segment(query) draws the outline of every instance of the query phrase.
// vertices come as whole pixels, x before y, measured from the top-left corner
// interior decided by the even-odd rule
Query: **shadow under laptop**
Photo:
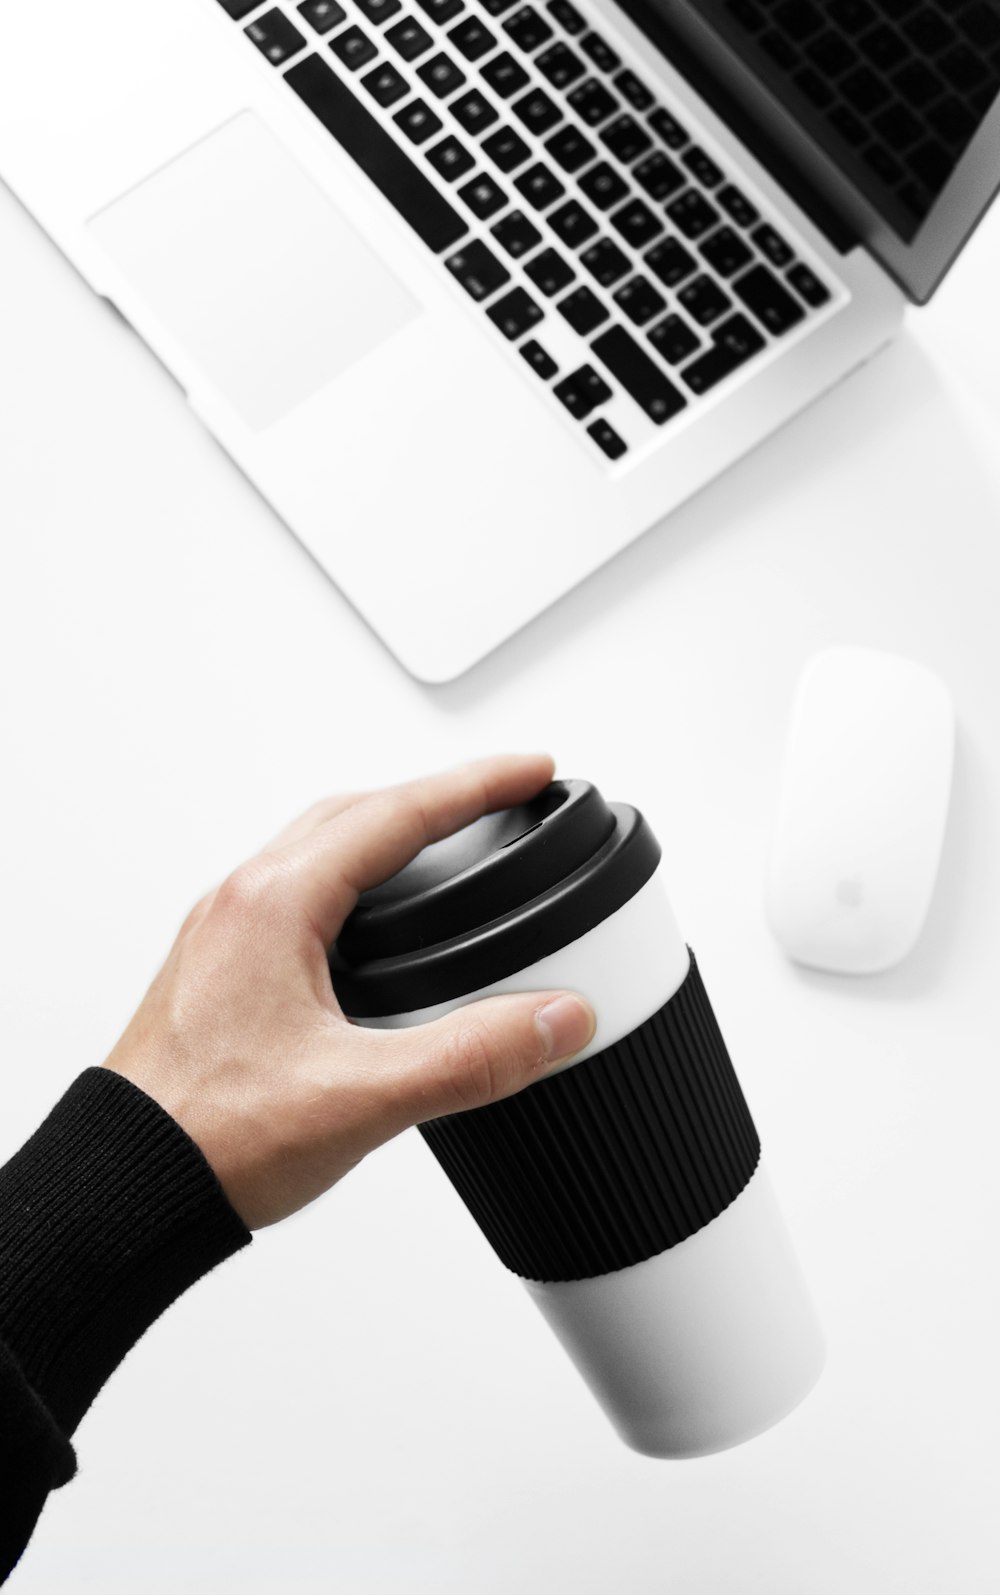
[[[752,522],[768,512],[769,502],[779,514],[784,504],[797,501],[798,512],[814,490],[821,493],[832,472],[850,475],[854,463],[862,474],[874,450],[884,452],[888,479],[895,473],[934,473],[944,460],[968,482],[981,477],[984,495],[991,491],[943,376],[906,328],[893,342],[594,573],[456,681],[426,686],[440,708],[462,714],[482,705],[521,676],[529,676],[550,657],[579,645],[589,631],[599,629],[609,612],[670,575],[711,539],[714,546],[754,536]],[[934,459],[912,441],[927,434],[926,411],[933,412]],[[705,592],[706,610],[712,594]]]

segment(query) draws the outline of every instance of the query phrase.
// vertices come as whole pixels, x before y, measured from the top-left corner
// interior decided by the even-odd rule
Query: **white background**
[[[77,1072],[107,1054],[194,896],[322,792],[390,781],[492,749],[550,747],[561,767],[644,809],[664,843],[666,883],[712,994],[830,1338],[829,1368],[805,1406],[766,1436],[717,1458],[666,1464],[631,1455],[617,1439],[516,1279],[500,1267],[414,1131],[381,1151],[306,1214],[266,1234],[180,1301],[127,1358],[77,1432],[80,1477],[52,1498],[14,1587],[23,1595],[351,1591],[351,1595],[654,1595],[968,1595],[996,1588],[998,1557],[998,1079],[1000,555],[1000,209],[981,229],[934,304],[913,316],[898,343],[462,680],[430,689],[407,678],[194,420],[167,374],[84,285],[11,197],[0,191],[0,802],[0,1157],[14,1151]],[[799,972],[784,962],[762,922],[761,883],[787,711],[805,657],[834,642],[893,648],[938,669],[955,695],[961,729],[943,872],[922,943],[896,972],[860,981]]]

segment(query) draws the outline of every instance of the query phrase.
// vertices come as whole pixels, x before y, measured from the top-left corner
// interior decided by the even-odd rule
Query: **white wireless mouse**
[[[771,930],[788,955],[797,962],[829,971],[858,974],[882,971],[899,962],[915,945],[927,912],[939,864],[951,786],[954,743],[954,710],[948,690],[933,672],[902,657],[863,648],[836,648],[817,654],[807,663],[797,690],[789,734],[778,814],[767,874],[766,909]]]

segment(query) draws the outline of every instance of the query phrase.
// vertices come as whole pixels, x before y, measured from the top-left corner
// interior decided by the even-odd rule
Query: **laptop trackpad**
[[[269,425],[411,321],[422,308],[345,217],[307,175],[259,116],[246,110],[89,219],[88,228],[172,334],[252,428]]]

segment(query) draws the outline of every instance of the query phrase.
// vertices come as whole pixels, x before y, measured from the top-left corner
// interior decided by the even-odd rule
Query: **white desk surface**
[[[434,689],[408,679],[189,414],[168,376],[82,283],[10,195],[0,190],[0,628],[2,1155],[12,1153],[74,1075],[107,1054],[195,895],[319,793],[380,783],[496,748],[551,747],[562,768],[644,808],[661,838],[675,911],[699,956],[829,1334],[830,1362],[818,1389],[790,1419],[749,1445],[700,1462],[651,1462],[622,1447],[517,1281],[500,1267],[414,1132],[382,1150],[303,1216],[265,1235],[172,1308],[128,1357],[77,1432],[81,1475],[52,1499],[13,1588],[25,1595],[346,1591],[353,1595],[976,1595],[997,1587],[1000,1298],[997,1285],[1000,881],[1000,330],[1000,206],[979,232],[932,307],[913,315],[901,341],[462,680]],[[807,654],[839,641],[894,648],[939,670],[958,702],[959,754],[942,876],[922,943],[898,971],[861,981],[805,974],[784,962],[762,922],[761,880],[790,694]]]

